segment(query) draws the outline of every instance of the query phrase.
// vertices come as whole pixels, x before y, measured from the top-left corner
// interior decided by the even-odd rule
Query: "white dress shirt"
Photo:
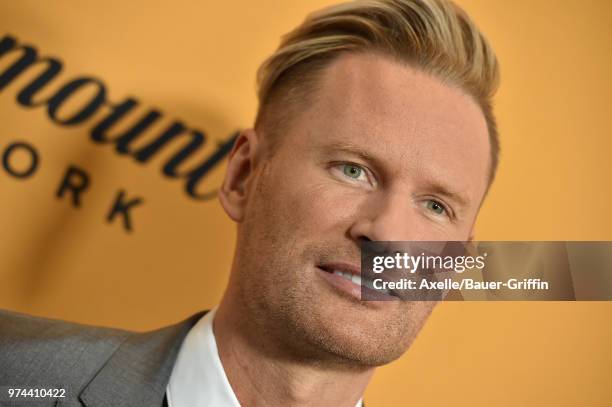
[[[219,356],[213,329],[213,320],[216,311],[216,307],[201,318],[188,333],[180,349],[168,383],[166,392],[169,407],[240,407],[240,404],[227,378]],[[361,399],[354,407],[362,407]]]

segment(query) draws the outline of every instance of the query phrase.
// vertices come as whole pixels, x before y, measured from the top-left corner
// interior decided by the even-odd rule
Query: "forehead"
[[[473,99],[460,89],[443,83],[440,79],[408,66],[375,54],[347,54],[342,55],[323,71],[312,102],[297,121],[298,126],[308,130],[304,141],[317,144],[338,143],[356,144],[385,160],[396,172],[440,179],[464,191],[484,194],[490,162],[490,149],[486,122],[480,109]]]

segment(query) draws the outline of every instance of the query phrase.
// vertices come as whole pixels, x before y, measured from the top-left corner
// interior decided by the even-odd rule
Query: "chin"
[[[385,365],[397,359],[404,354],[414,340],[423,323],[416,325],[410,321],[394,319],[390,321],[380,315],[367,317],[360,317],[357,313],[327,306],[323,301],[310,314],[294,315],[294,323],[301,327],[297,330],[300,338],[296,345],[301,346],[297,351],[311,350],[301,354],[307,359],[317,360],[321,362],[346,366],[367,368]]]
[[[344,364],[359,367],[375,367],[385,365],[397,359],[402,356],[413,342],[414,338],[409,335],[405,337],[398,337],[386,335],[361,335],[357,337],[348,335],[344,332],[327,331],[326,334],[319,337],[319,345],[330,357]]]

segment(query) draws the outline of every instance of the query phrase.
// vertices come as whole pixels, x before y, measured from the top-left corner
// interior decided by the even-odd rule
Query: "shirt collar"
[[[167,392],[169,407],[194,407],[207,406],[230,407],[241,407],[230,385],[221,363],[213,331],[213,319],[217,308],[215,308],[202,317],[187,335],[180,350],[167,387]]]
[[[181,347],[166,390],[169,407],[199,407],[204,406],[227,407],[241,407],[227,378],[219,356],[213,329],[213,321],[216,311],[216,307],[201,318],[188,333]],[[363,407],[361,399],[354,407]]]

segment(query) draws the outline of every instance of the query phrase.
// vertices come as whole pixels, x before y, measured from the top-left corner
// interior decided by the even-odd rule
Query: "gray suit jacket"
[[[28,316],[23,314],[0,310],[0,401],[0,405],[13,405],[7,395],[8,388],[66,388],[66,399],[26,399],[15,406],[41,406],[132,407],[161,407],[165,391],[179,349],[188,331],[206,312],[201,312],[175,325],[149,332],[139,333],[107,328],[102,328]]]

